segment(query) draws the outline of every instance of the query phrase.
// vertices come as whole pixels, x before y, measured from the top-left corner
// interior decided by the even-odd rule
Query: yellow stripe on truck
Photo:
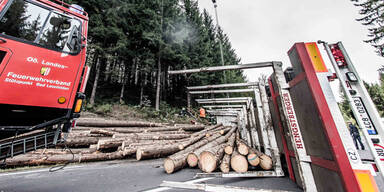
[[[360,186],[361,191],[364,192],[379,192],[378,187],[373,177],[370,172],[371,171],[365,170],[354,170],[356,176]]]
[[[316,43],[305,43],[306,48],[309,56],[310,56],[312,63],[316,72],[328,72],[328,69],[327,69],[323,59],[321,56],[321,55]]]

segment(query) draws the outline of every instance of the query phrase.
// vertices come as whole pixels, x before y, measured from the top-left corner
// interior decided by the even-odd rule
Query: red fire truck
[[[78,117],[82,106],[82,102],[85,97],[84,93],[89,69],[85,66],[86,52],[86,45],[88,18],[87,14],[79,5],[69,5],[57,0],[53,2],[46,0],[0,0],[0,142],[0,155],[0,159],[15,154],[17,149],[23,152],[48,145],[47,140],[55,138],[53,142],[57,140],[60,130],[65,132],[69,130],[73,119]],[[20,147],[16,147],[18,140],[17,134],[28,135],[27,132],[39,132],[36,130],[44,130],[43,135],[39,135],[43,143],[37,140],[37,136],[27,137],[20,137],[24,143],[20,142]],[[49,132],[56,133],[49,136]]]

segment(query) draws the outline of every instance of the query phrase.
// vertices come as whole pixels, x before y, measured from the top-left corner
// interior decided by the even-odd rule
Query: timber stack
[[[79,119],[76,128],[72,129],[64,143],[59,143],[56,148],[42,149],[25,154],[6,159],[7,166],[27,166],[61,164],[65,163],[98,161],[131,158],[135,158],[138,160],[168,157],[164,160],[164,168],[167,173],[172,173],[186,167],[199,167],[203,172],[210,173],[216,170],[220,170],[227,174],[231,169],[237,172],[244,172],[248,171],[249,167],[260,167],[264,170],[272,169],[273,164],[271,158],[257,150],[249,147],[245,141],[241,140],[236,127],[226,127],[221,124],[209,126],[203,125],[179,124],[173,125],[145,122],[122,121],[94,119]]]
[[[273,163],[272,158],[257,150],[250,147],[245,141],[240,138],[236,127],[233,127],[224,129],[220,132],[212,133],[205,136],[207,137],[194,144],[168,157],[164,161],[164,170],[169,174],[173,173],[185,167],[189,167],[192,168],[197,167],[207,174],[219,170],[224,173],[228,173],[232,170],[238,173],[244,173],[250,170],[271,170],[273,167]]]

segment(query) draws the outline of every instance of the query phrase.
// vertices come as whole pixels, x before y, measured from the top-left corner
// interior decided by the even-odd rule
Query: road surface
[[[222,185],[238,186],[250,188],[282,190],[287,191],[301,191],[297,186],[286,177],[282,178],[194,178],[195,174],[201,170],[187,168],[173,174],[166,174],[163,169],[162,165],[163,159],[156,160],[139,161],[133,160],[124,160],[70,165],[59,171],[50,172],[48,168],[33,169],[25,171],[19,171],[0,174],[0,192],[49,192],[53,191],[58,192],[63,192],[74,191],[79,192],[83,191],[98,192],[123,192],[146,191],[152,192],[169,191],[194,191],[188,190],[160,187],[160,184],[164,181],[172,181],[192,183],[202,183]]]

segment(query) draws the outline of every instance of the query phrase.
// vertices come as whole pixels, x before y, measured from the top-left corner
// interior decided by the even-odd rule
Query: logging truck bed
[[[159,186],[164,181],[171,181],[195,183],[202,183],[231,186],[238,186],[250,188],[279,190],[290,191],[300,191],[292,181],[285,177],[281,178],[217,178],[205,180],[207,178],[193,178],[197,173],[202,172],[198,169],[184,169],[172,174],[165,174],[162,165],[164,159],[159,159],[139,161],[129,159],[127,160],[120,160],[78,164],[69,165],[65,169],[51,173],[48,168],[43,168],[0,174],[0,191],[10,192],[15,191],[21,192],[26,191],[38,191],[42,192],[49,191],[54,191],[58,192],[65,191],[88,191],[97,192],[112,191],[117,192],[122,191],[143,191],[147,190],[158,191],[192,191],[194,190],[169,189]]]

